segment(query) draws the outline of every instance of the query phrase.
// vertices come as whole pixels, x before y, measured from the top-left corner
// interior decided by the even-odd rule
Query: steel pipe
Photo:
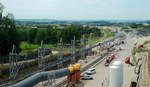
[[[68,68],[64,68],[62,69],[50,71],[40,72],[32,76],[27,78],[27,79],[21,81],[11,86],[8,87],[31,87],[35,85],[39,82],[44,80],[47,79],[48,76],[52,74],[56,74],[55,75],[56,78],[64,76],[70,73],[69,69]]]

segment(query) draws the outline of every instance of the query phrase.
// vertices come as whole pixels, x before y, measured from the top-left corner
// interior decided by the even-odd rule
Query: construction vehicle
[[[107,58],[106,57],[105,65],[106,67],[109,66],[109,65],[114,58],[115,58],[115,54],[109,54]]]

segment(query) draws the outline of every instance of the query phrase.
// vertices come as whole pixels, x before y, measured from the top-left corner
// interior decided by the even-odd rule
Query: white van
[[[89,69],[85,72],[85,73],[89,75],[95,74],[96,72],[95,68],[91,68]]]

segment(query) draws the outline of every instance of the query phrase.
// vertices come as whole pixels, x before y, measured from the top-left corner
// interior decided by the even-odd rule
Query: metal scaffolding
[[[18,64],[16,63],[18,63],[17,58],[18,60],[18,54],[16,52],[15,45],[13,45],[12,51],[9,55],[9,63],[10,67],[9,71],[10,71],[9,79],[12,81],[14,81],[15,80],[19,70],[18,68]]]
[[[92,33],[90,33],[90,36],[88,38],[88,48],[89,48],[91,47],[92,43],[91,44],[92,38]],[[90,49],[88,51],[88,55],[90,55],[91,51]]]
[[[43,68],[43,70],[45,66],[44,61],[45,63],[44,59],[45,53],[45,49],[43,45],[43,41],[41,41],[41,45],[38,49],[38,66],[39,68]]]
[[[55,74],[56,73],[50,73],[48,76],[48,87],[56,87],[56,82],[55,77],[56,79]]]
[[[51,85],[56,83],[55,82],[54,80],[56,76],[56,78],[59,77],[64,76],[69,74],[71,72],[66,68],[62,69],[60,69],[52,71],[50,71],[40,72],[22,81],[18,83],[11,87],[29,87],[34,85],[48,78],[48,79],[49,81],[50,86],[53,86]],[[58,63],[54,63],[60,65],[57,67],[61,67],[63,66],[63,62],[66,60],[63,61],[63,46],[64,46],[62,42],[62,39],[61,39],[58,45],[59,50]],[[18,71],[15,69],[19,69],[17,67],[17,57],[11,56],[13,55],[15,54],[15,47],[13,47],[12,53],[9,53],[12,55],[8,58],[10,58],[10,65],[13,66],[15,66],[11,69],[13,72]],[[84,36],[83,36],[82,40],[77,40],[73,39],[76,41],[80,41],[80,43],[82,47],[80,47],[82,50],[80,52],[82,56],[83,60],[85,57],[85,52],[86,54],[85,50],[87,49],[86,44],[86,40]],[[91,47],[91,49],[98,46],[102,46],[102,47],[106,44],[111,42],[111,44],[113,44],[112,42],[114,42],[118,37],[119,39],[119,36],[115,37],[117,36],[111,38],[107,40],[106,40],[95,46]],[[38,61],[40,66],[40,64],[42,64],[44,63],[40,60],[42,60],[41,58],[37,59],[40,61]],[[43,58],[44,56],[40,50],[39,52],[40,54],[38,55],[43,55]],[[54,74],[56,75],[50,74],[49,77],[48,76],[49,72],[50,73],[56,73]],[[43,42],[41,42],[41,49],[43,46]]]
[[[73,65],[76,61],[75,56],[76,58],[75,53],[76,51],[75,42],[76,44],[75,35],[73,39],[71,42],[71,51],[72,57],[71,58],[71,62]]]
[[[86,45],[86,40],[84,34],[81,41],[80,39],[81,52],[81,59],[85,60],[86,63],[87,61],[87,60],[85,56],[86,51],[85,53]]]
[[[59,43],[57,44],[58,54],[57,61],[57,65],[58,69],[63,67],[63,50],[64,52],[63,45],[62,38],[61,38]]]

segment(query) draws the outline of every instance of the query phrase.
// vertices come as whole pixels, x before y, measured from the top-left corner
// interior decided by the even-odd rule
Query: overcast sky
[[[5,6],[5,10],[8,12],[13,13],[16,19],[27,19],[38,18],[42,19],[45,18],[50,19],[73,20],[102,20],[117,19],[138,20],[145,20],[150,19],[150,0],[0,0],[1,3]]]

